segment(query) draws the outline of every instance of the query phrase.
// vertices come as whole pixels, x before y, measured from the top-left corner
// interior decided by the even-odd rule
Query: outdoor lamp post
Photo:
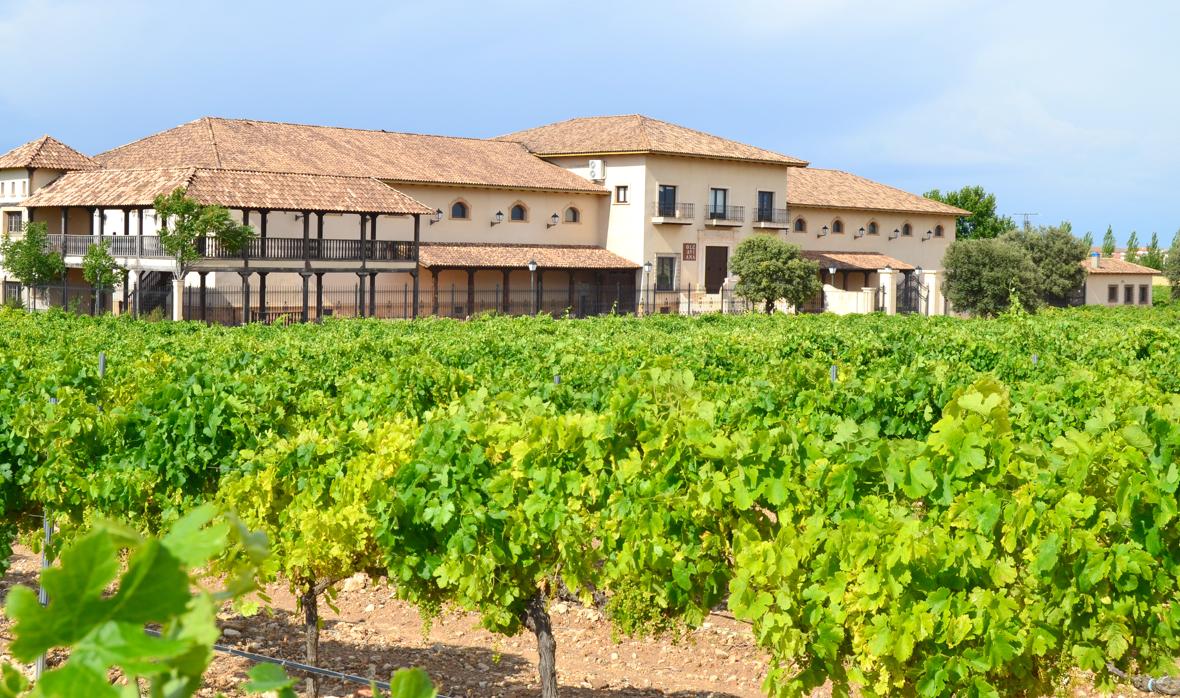
[[[557,226],[560,221],[560,217],[558,213],[554,212],[550,217],[549,222],[547,225],[547,228],[551,228]]]
[[[430,225],[434,224],[441,221],[443,217],[443,212],[441,209],[437,209],[433,215],[429,220]]]
[[[491,222],[491,226],[494,226],[503,222],[504,218],[504,215],[502,211],[497,211],[492,221]]]
[[[644,298],[643,309],[646,314],[647,306],[650,302],[650,279],[653,266],[651,261],[646,261],[643,265],[643,279],[641,284],[641,288]]]
[[[536,316],[537,310],[536,274],[538,267],[537,262],[532,258],[528,263],[528,268],[530,272],[532,305],[532,314]],[[502,213],[497,215],[502,219]]]

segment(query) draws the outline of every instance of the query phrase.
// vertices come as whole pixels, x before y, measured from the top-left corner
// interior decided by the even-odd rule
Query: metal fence
[[[53,308],[63,309],[77,314],[92,315],[99,313],[108,313],[113,311],[114,294],[109,290],[100,294],[88,286],[65,284],[58,284],[36,287],[27,287],[15,282],[8,281],[3,284],[1,301],[7,305],[19,305],[27,310],[41,311]]]

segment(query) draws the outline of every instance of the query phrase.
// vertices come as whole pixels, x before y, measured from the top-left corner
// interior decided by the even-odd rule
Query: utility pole
[[[1011,215],[1022,217],[1023,221],[1023,227],[1026,231],[1030,229],[1031,225],[1030,218],[1040,214],[1033,212],[1024,212],[1022,213],[1016,213]]]

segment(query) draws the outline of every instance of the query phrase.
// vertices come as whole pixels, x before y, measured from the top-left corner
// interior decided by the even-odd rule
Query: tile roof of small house
[[[1092,267],[1092,258],[1080,262],[1088,274],[1132,275],[1136,274],[1151,275],[1159,275],[1160,271],[1152,268],[1119,259],[1107,257],[1099,257],[1099,268]]]
[[[91,170],[100,167],[97,162],[50,136],[46,135],[0,155],[0,169],[27,168],[49,169],[70,171],[77,170]]]
[[[884,184],[842,171],[807,167],[803,168],[791,168],[787,173],[787,202],[790,207],[841,208],[907,213],[919,213],[958,216],[971,215],[968,211],[907,192]]]
[[[50,206],[150,207],[156,196],[169,193],[178,188],[198,202],[236,208],[300,211],[349,212],[430,215],[434,211],[405,194],[374,178],[313,175],[186,167],[144,169],[108,169],[69,173],[26,199],[22,205],[35,207]]]
[[[896,271],[912,271],[916,268],[910,264],[880,253],[864,252],[826,252],[811,250],[804,250],[800,253],[804,258],[816,261],[822,270],[833,267],[841,271],[875,271],[889,267]]]
[[[422,243],[419,252],[419,264],[426,268],[476,268],[517,269],[527,268],[530,261],[535,261],[540,269],[638,269],[639,265],[601,247],[584,245],[534,245],[512,244],[456,243]]]
[[[756,161],[791,166],[806,166],[806,161],[771,151],[641,115],[582,117],[524,130],[500,136],[497,140],[523,143],[533,153],[543,156],[604,154],[611,153],[653,153],[722,159]]]
[[[199,167],[204,168],[373,178],[399,183],[445,184],[518,189],[582,192],[604,194],[605,189],[571,172],[535,157],[520,144],[500,141],[236,119],[205,117],[94,156],[104,167],[119,168]]]

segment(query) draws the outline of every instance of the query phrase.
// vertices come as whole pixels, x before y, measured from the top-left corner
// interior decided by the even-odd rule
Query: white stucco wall
[[[1133,286],[1133,302],[1129,305],[1140,305],[1140,286],[1146,286],[1147,290],[1146,302],[1141,304],[1150,306],[1152,302],[1152,293],[1153,275],[1147,274],[1088,274],[1085,284],[1085,304],[1111,306],[1125,305],[1124,300],[1125,286]],[[1109,288],[1112,284],[1117,287],[1117,299],[1113,302],[1108,301]]]

